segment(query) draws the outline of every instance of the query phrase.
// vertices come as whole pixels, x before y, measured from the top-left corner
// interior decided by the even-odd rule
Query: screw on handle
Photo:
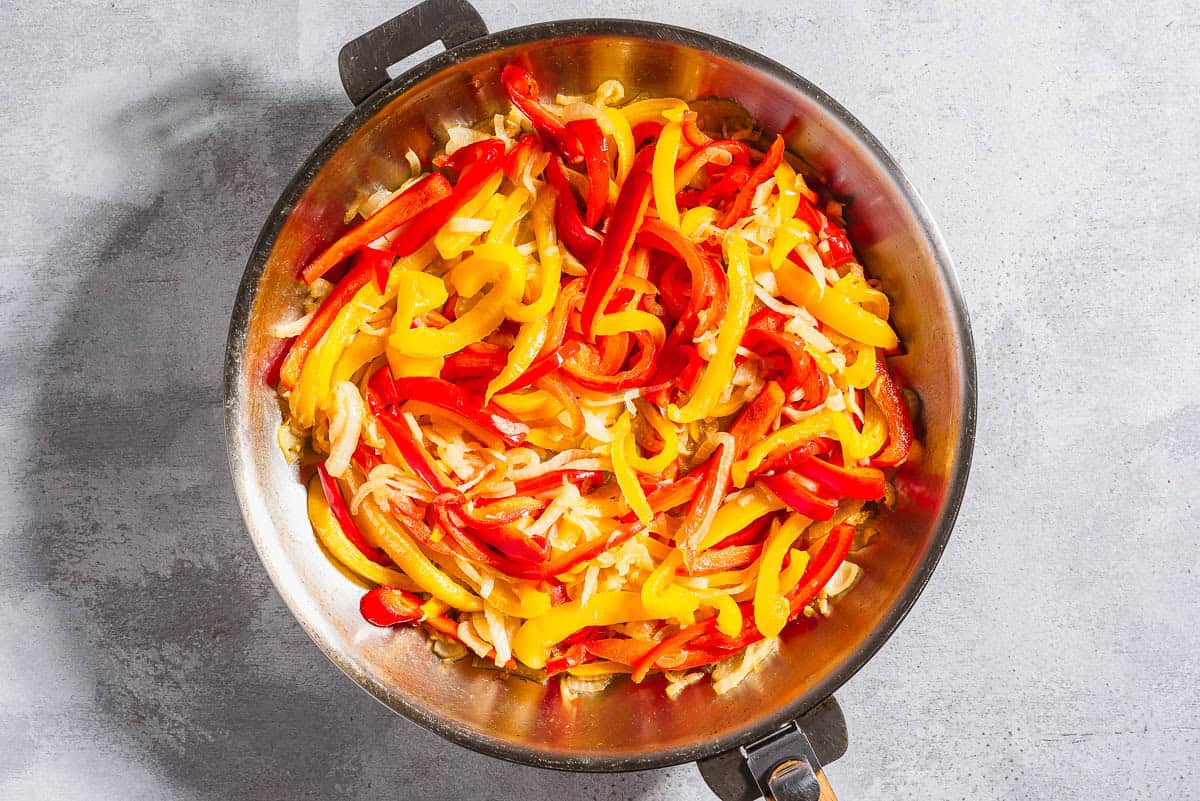
[[[345,44],[339,54],[339,71],[344,89],[352,102],[357,106],[389,82],[388,68],[439,40],[448,50],[488,34],[487,27],[477,10],[465,0],[424,0],[419,4]]]

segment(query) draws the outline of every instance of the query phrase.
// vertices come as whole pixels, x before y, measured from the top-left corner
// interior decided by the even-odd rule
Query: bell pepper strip
[[[507,311],[508,317],[514,321],[527,323],[548,318],[559,296],[561,279],[561,257],[551,220],[555,200],[547,193],[536,203],[532,213],[536,244],[538,249],[538,289],[536,295],[527,303],[510,307]],[[530,294],[528,285],[525,294]]]
[[[758,575],[754,595],[754,624],[764,637],[778,637],[792,615],[792,608],[780,585],[780,573],[784,568],[784,556],[808,526],[810,521],[801,514],[790,514],[781,526],[770,533],[762,550],[762,560],[758,566]]]
[[[525,68],[516,64],[508,64],[501,73],[501,81],[511,101],[530,121],[543,140],[571,162],[584,158],[584,152],[577,135],[563,122],[561,118],[541,105],[539,85],[531,73]]]
[[[768,435],[779,418],[787,397],[778,382],[769,381],[752,401],[742,411],[729,430],[734,442],[734,459],[740,459],[752,445],[760,441]]]
[[[816,599],[820,592],[831,579],[848,555],[855,536],[855,528],[851,525],[842,523],[833,527],[816,555],[811,558],[799,583],[787,593],[793,618]]]
[[[371,281],[376,266],[370,255],[357,258],[353,267],[338,283],[333,290],[323,301],[300,335],[294,340],[280,367],[279,374],[280,386],[289,390],[294,389],[299,380],[302,367],[310,352],[316,347],[343,307],[352,300],[361,288]]]
[[[627,262],[637,231],[641,227],[651,196],[651,174],[635,168],[623,186],[609,221],[595,267],[590,271],[582,308],[582,330],[585,337],[591,341],[594,336],[594,325],[612,298]]]
[[[506,386],[504,392],[511,393],[537,383],[540,378],[552,374],[563,366],[565,361],[571,358],[583,346],[577,341],[569,341],[548,353],[545,352],[545,343],[534,362],[519,376]],[[548,325],[548,329],[552,329],[555,324],[552,317]],[[548,332],[547,337],[547,342],[551,336]]]
[[[363,501],[355,518],[365,533],[385,551],[400,570],[408,576],[424,591],[454,608],[466,611],[481,611],[482,603],[478,597],[460,585],[434,565],[404,530],[393,523],[389,515],[382,510],[370,496]]]
[[[427,485],[438,495],[457,493],[458,491],[437,469],[421,445],[415,439],[406,422],[399,415],[382,410],[375,415],[387,432],[406,465]]]
[[[577,311],[576,307],[584,290],[585,282],[584,277],[574,278],[562,285],[550,315],[550,325],[546,342],[539,356],[547,356],[562,347],[573,318],[577,319]]]
[[[610,170],[607,141],[599,124],[595,119],[586,118],[568,122],[566,126],[569,131],[574,134],[582,152],[588,178],[588,192],[586,198],[586,210],[584,220],[587,226],[594,228],[600,220],[606,207],[609,192]]]
[[[806,224],[798,220],[785,220],[777,230],[775,240],[772,244],[769,253],[768,261],[772,270],[777,270],[801,244],[812,245],[816,243],[816,237]],[[818,283],[818,295],[823,291],[823,285]]]
[[[428,526],[445,542],[452,543],[451,548],[453,553],[474,562],[494,567],[498,565],[500,556],[487,548],[472,534],[468,533],[451,513],[451,508],[448,504],[435,502],[426,507],[426,517]],[[431,534],[431,540],[435,535]]]
[[[705,368],[685,407],[668,406],[668,416],[675,422],[686,423],[704,419],[718,402],[723,391],[729,386],[734,374],[736,352],[745,334],[754,299],[754,281],[745,240],[740,237],[727,239],[726,256],[728,267],[729,305],[717,333],[716,352]]]
[[[487,384],[484,399],[485,403],[490,402],[493,396],[508,387],[518,378],[528,370],[535,360],[547,337],[549,326],[549,319],[544,317],[542,319],[525,323],[520,329],[508,354],[507,361],[501,372]]]
[[[459,217],[469,220],[481,220],[489,225],[489,233],[495,226],[495,222],[507,203],[506,197],[498,192],[503,179],[503,173],[497,170],[475,196],[462,206],[433,237],[433,242],[440,256],[445,260],[458,258],[474,246],[481,236],[481,232],[470,225],[466,230],[458,230],[455,225]]]
[[[580,260],[586,262],[590,261],[600,249],[602,244],[599,235],[585,224],[561,159],[552,155],[546,169],[546,178],[556,195],[554,221],[558,235],[566,247]]]
[[[605,314],[597,321],[594,328],[594,333],[598,336],[611,336],[621,333],[637,331],[644,331],[650,333],[657,346],[661,348],[666,338],[666,333],[662,320],[658,317],[648,312],[634,309]]]
[[[317,477],[326,502],[332,514],[338,523],[346,539],[365,557],[378,565],[388,566],[392,563],[385,553],[370,544],[361,533],[352,517],[335,479],[327,471],[324,463],[318,463],[317,468]]]
[[[382,551],[369,544],[355,525],[353,530],[360,541],[352,541],[347,534],[348,530],[334,514],[327,500],[319,477],[314,476],[308,487],[307,498],[307,508],[314,532],[322,545],[340,564],[361,578],[371,583],[408,586],[411,582],[405,575],[390,567],[391,561]]]
[[[803,442],[791,450],[781,452],[764,460],[758,469],[759,473],[782,472],[793,470],[802,462],[811,456],[818,456],[829,452],[832,446],[830,440],[821,437]]]
[[[883,414],[887,427],[887,446],[871,458],[871,465],[878,467],[890,467],[902,464],[909,456],[914,436],[914,430],[910,414],[901,392],[884,361],[881,359],[876,361],[876,377],[869,389],[870,395]]]
[[[679,441],[677,432],[671,424],[665,419],[654,405],[639,401],[638,408],[640,414],[661,441],[662,445],[658,453],[651,457],[643,456],[632,446],[627,454],[628,461],[634,469],[648,475],[663,473],[679,456]]]
[[[538,670],[545,666],[550,648],[571,634],[587,626],[608,626],[626,622],[649,619],[637,592],[597,592],[583,605],[578,600],[552,607],[545,615],[524,622],[511,640],[513,654],[521,663]]]
[[[629,638],[615,638],[608,638],[592,639],[582,643],[584,650],[593,657],[630,666],[645,655],[655,644],[654,642]]]
[[[632,680],[636,683],[642,682],[652,669],[671,660],[679,661],[678,657],[684,651],[686,644],[715,629],[718,617],[714,616],[703,621],[686,627],[659,643],[638,660],[631,675]]]
[[[616,172],[618,185],[623,183],[627,178],[633,163],[636,147],[631,127],[629,122],[620,110],[606,107],[601,110],[608,122],[617,152],[617,167]]]
[[[607,475],[606,471],[599,470],[569,469],[570,470],[552,471],[536,477],[514,482],[515,493],[519,496],[535,496],[541,493],[561,488],[566,482],[574,485],[584,492],[586,487],[593,486],[602,482]]]
[[[304,268],[301,275],[306,284],[311,284],[349,256],[403,225],[452,195],[450,184],[442,175],[429,175],[398,195],[369,218],[365,220],[340,237]],[[381,291],[386,282],[380,284]]]
[[[643,386],[651,380],[655,373],[655,364],[658,350],[651,335],[642,331],[636,331],[633,335],[637,343],[639,354],[633,365],[624,371],[609,375],[603,374],[600,370],[600,358],[595,348],[584,345],[579,347],[572,356],[563,362],[563,368],[573,382],[585,388],[603,392],[617,392]]]
[[[698,192],[687,194],[689,206],[716,206],[734,198],[749,179],[750,171],[748,167],[735,164],[726,170],[719,179],[711,181],[708,187]]]
[[[653,517],[653,513],[643,490],[638,482],[636,474],[629,462],[629,453],[634,447],[629,418],[625,413],[617,422],[613,428],[610,452],[614,475],[626,501],[643,525],[648,525]]]
[[[723,541],[731,535],[741,531],[751,524],[763,517],[783,509],[785,505],[775,494],[764,488],[753,486],[741,492],[728,496],[718,510],[700,545],[699,551],[703,552]]]
[[[486,342],[477,342],[445,358],[439,377],[453,383],[485,383],[494,379],[502,372],[508,360],[505,351],[502,347]]]
[[[677,194],[687,187],[706,166],[712,164],[727,167],[734,164],[745,165],[749,160],[749,151],[744,143],[731,140],[720,140],[698,147],[675,171],[675,186]],[[716,221],[715,209],[712,218],[709,222]],[[702,206],[698,208],[710,208]]]
[[[473,160],[462,171],[461,175],[448,196],[438,201],[411,219],[402,227],[390,247],[399,259],[414,253],[434,237],[466,203],[482,194],[489,194],[484,188],[498,186],[503,174],[502,165],[505,147],[500,139],[488,139],[471,146]]]
[[[635,127],[644,123],[651,123],[661,126],[666,118],[666,112],[676,111],[681,112],[688,112],[688,106],[683,100],[676,98],[650,98],[629,103],[619,109],[631,126]]]
[[[774,221],[780,226],[794,220],[800,201],[800,187],[797,183],[797,173],[786,160],[782,160],[774,172],[778,194],[772,210]],[[778,266],[774,261],[774,250],[772,250],[772,270]],[[777,231],[777,237],[782,232]]]
[[[405,270],[396,274],[394,282],[396,289],[396,309],[391,322],[385,350],[390,368],[394,374],[401,377],[427,375],[438,375],[444,367],[444,362],[440,356],[414,356],[401,352],[393,343],[397,333],[411,329],[414,319],[444,305],[449,295],[441,278],[423,272]]]
[[[744,545],[735,545],[707,551],[698,555],[694,560],[691,575],[698,576],[704,576],[727,571],[740,570],[750,566],[756,561],[762,553],[764,547],[762,543]]]
[[[601,375],[611,375],[619,371],[630,356],[633,340],[628,332],[620,332],[599,338],[596,344],[598,356],[596,372]]]
[[[856,260],[853,248],[845,232],[831,223],[827,223],[821,240],[816,249],[823,263],[827,268],[834,269],[842,265]]]
[[[536,383],[538,387],[545,390],[553,396],[567,415],[566,436],[570,439],[581,437],[585,430],[586,423],[581,404],[578,398],[568,385],[558,376],[547,374],[537,379]]]
[[[854,361],[847,366],[843,373],[843,377],[849,386],[858,389],[867,389],[875,379],[876,373],[876,363],[878,356],[874,347],[866,345],[860,347]]]
[[[507,310],[520,299],[524,287],[525,273],[524,265],[515,263],[504,255],[504,251],[491,249],[511,247],[483,245],[451,271],[450,278],[458,292],[465,297],[475,296],[486,282],[493,281],[493,287],[471,309],[443,328],[412,328],[393,331],[388,344],[403,355],[419,357],[444,357],[479,341],[494,332],[506,318]]]
[[[806,343],[797,336],[784,332],[776,332],[749,328],[742,340],[742,346],[754,352],[767,361],[766,357],[772,353],[781,353],[786,361],[783,369],[770,369],[770,373],[779,373],[779,380],[786,393],[790,393],[810,381],[811,373],[816,369],[813,358],[806,350]]]
[[[514,184],[520,183],[526,164],[531,157],[539,151],[539,143],[536,134],[527,133],[521,135],[509,150],[504,160],[503,169],[506,177]]]
[[[682,136],[680,120],[682,116],[681,110],[673,109],[666,112],[664,116],[669,120],[662,130],[655,145],[651,169],[652,175],[654,201],[659,217],[665,225],[678,230],[679,224],[679,213],[676,200],[675,170]]]
[[[728,434],[717,435],[721,442],[712,457],[713,461],[706,473],[702,483],[675,535],[675,542],[682,555],[682,562],[690,572],[694,569],[696,556],[703,548],[703,543],[714,527],[714,522],[730,484],[730,472],[734,457],[734,442]]]
[[[881,500],[886,494],[886,480],[882,470],[870,467],[839,467],[815,457],[808,457],[799,461],[795,468],[795,472],[815,482],[831,496],[839,498],[849,498],[867,501]]]
[[[527,212],[526,205],[532,198],[530,191],[519,185],[503,198],[484,241],[490,244],[504,244],[511,245],[516,235],[518,226]]]
[[[713,550],[705,553],[713,552],[728,548],[761,543],[769,529],[774,519],[774,515],[767,515],[755,520],[740,530],[712,545]]]
[[[500,552],[515,559],[536,563],[544,562],[549,554],[549,546],[544,536],[533,537],[524,534],[519,527],[511,525],[492,525],[480,522],[461,509],[448,509],[446,514],[453,522],[461,527],[467,527],[477,539]]]
[[[847,458],[856,460],[869,457],[883,447],[887,435],[886,431],[875,431],[865,424],[862,432],[858,430],[847,413],[833,411],[826,408],[820,410],[798,422],[781,428],[750,448],[745,457],[733,466],[732,474],[734,486],[745,486],[748,477],[757,471],[767,458],[791,450],[805,442],[823,436],[832,436],[839,441]]]
[[[660,562],[645,580],[640,591],[643,606],[649,615],[656,619],[672,619],[685,626],[695,622],[695,614],[700,605],[700,600],[694,593],[672,583],[676,570],[682,563],[682,553],[678,550],[673,550],[667,558]]]
[[[398,625],[419,623],[424,616],[419,597],[402,589],[384,586],[371,589],[360,598],[360,612],[363,618],[373,625],[381,627],[389,627]]]
[[[729,228],[749,212],[751,203],[758,186],[773,176],[782,161],[784,146],[783,137],[777,136],[762,160],[754,167],[746,181],[740,188],[733,202],[728,208],[718,223],[721,228]]]
[[[791,471],[758,478],[758,482],[773,492],[790,508],[801,515],[812,520],[823,521],[831,519],[837,508],[837,500],[824,496],[815,482],[795,472]]]
[[[724,276],[714,262],[703,255],[694,242],[657,220],[647,218],[638,237],[639,242],[674,255],[682,259],[691,277],[690,297],[684,312],[680,315],[681,333],[690,338],[706,300],[714,323],[726,315],[726,290]]]
[[[434,377],[412,377],[398,383],[385,369],[375,372],[368,385],[382,407],[391,407],[407,401],[418,401],[446,410],[502,439],[511,446],[520,445],[528,431],[528,426],[504,416],[481,404],[461,388],[443,379]]]
[[[868,312],[835,287],[825,287],[822,292],[809,272],[793,263],[785,263],[774,272],[781,293],[795,304],[806,307],[818,320],[850,338],[868,345],[887,349],[895,347],[899,341],[894,331],[886,321]],[[794,263],[798,257],[790,257]]]

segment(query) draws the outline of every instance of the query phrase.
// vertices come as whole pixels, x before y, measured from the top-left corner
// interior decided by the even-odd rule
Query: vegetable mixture
[[[908,411],[884,358],[899,348],[886,296],[865,274],[845,233],[841,206],[785,152],[783,138],[764,139],[754,130],[706,130],[700,115],[679,98],[627,99],[620,83],[607,81],[590,96],[543,99],[529,70],[512,64],[501,75],[512,109],[481,126],[448,128],[445,149],[427,164],[410,151],[411,178],[397,189],[363,193],[346,213],[349,230],[303,268],[310,312],[274,333],[290,340],[276,379],[286,410],[279,443],[310,477],[307,508],[317,537],[333,559],[372,588],[362,597],[361,614],[375,626],[421,626],[441,657],[474,656],[535,678],[560,676],[564,694],[596,691],[617,675],[664,674],[669,695],[709,675],[717,692],[728,691],[765,659],[790,621],[830,614],[830,601],[851,588],[861,571],[851,559],[871,536],[870,510],[892,498],[885,470],[906,460],[914,437]]]

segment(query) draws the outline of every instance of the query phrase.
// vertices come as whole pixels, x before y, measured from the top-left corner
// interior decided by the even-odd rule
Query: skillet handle
[[[355,106],[360,104],[389,81],[388,67],[440,40],[447,50],[488,34],[487,27],[477,10],[465,0],[424,0],[415,6],[344,45],[339,54],[339,72],[344,89]]]
[[[705,781],[721,801],[754,801],[763,798],[779,801],[836,801],[836,797],[825,776],[822,765],[834,761],[845,753],[847,745],[846,723],[837,703],[831,696],[805,715],[776,732],[748,746],[699,761],[698,767]]]

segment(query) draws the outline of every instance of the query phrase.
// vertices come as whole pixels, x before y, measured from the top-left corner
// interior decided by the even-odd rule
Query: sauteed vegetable
[[[869,540],[872,507],[892,499],[887,471],[908,458],[914,434],[904,398],[885,361],[900,345],[889,321],[889,300],[860,266],[844,227],[841,204],[784,150],[784,139],[710,123],[680,98],[626,99],[624,86],[610,80],[586,97],[543,98],[531,72],[514,63],[500,76],[513,108],[480,126],[449,128],[444,148],[428,162],[409,152],[411,176],[400,188],[364,193],[347,212],[348,230],[302,269],[311,312],[275,332],[292,339],[277,372],[285,413],[279,444],[309,473],[308,510],[317,537],[332,558],[368,585],[360,610],[372,625],[422,627],[441,656],[474,656],[537,678],[560,676],[564,693],[598,690],[615,675],[665,674],[670,695],[707,676],[725,693],[764,660],[789,622],[831,614],[830,601],[850,589],[860,573],[852,554]]]

